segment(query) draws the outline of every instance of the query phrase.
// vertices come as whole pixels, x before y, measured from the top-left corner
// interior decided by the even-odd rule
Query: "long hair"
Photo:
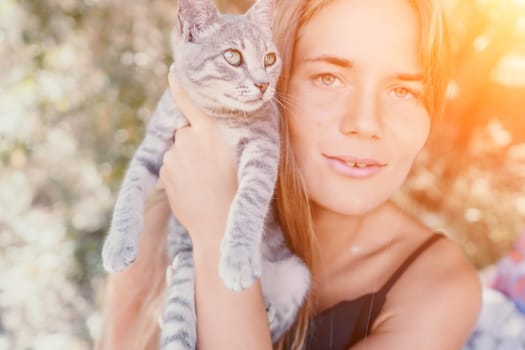
[[[273,347],[279,350],[304,348],[309,324],[314,312],[315,280],[314,264],[318,249],[311,214],[311,209],[303,178],[297,165],[291,146],[286,118],[281,118],[281,157],[275,198],[278,218],[288,243],[293,252],[302,258],[313,274],[313,286],[297,316],[296,321]],[[420,19],[421,29],[420,56],[424,71],[425,80],[424,103],[433,120],[440,116],[445,97],[449,71],[449,45],[442,10],[438,0],[407,0],[416,9]],[[334,0],[275,0],[274,25],[274,37],[282,58],[282,72],[278,87],[278,96],[286,96],[293,61],[296,38],[299,31],[317,13]],[[156,348],[160,332],[154,313],[160,311],[164,296],[164,273],[166,266],[158,266],[159,270],[155,275],[158,281],[146,297],[138,319],[137,340],[129,350],[152,350]],[[282,114],[285,115],[286,102],[284,97],[280,104]]]

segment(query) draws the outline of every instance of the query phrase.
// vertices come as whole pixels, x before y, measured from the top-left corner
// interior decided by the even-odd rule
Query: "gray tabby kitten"
[[[273,100],[281,63],[272,39],[271,27],[273,7],[273,0],[258,0],[245,15],[220,15],[211,0],[179,0],[177,23],[172,33],[173,71],[179,83],[194,101],[218,120],[218,125],[231,146],[236,150],[238,170],[238,189],[230,208],[221,247],[219,274],[227,287],[239,291],[249,287],[260,277],[273,341],[277,340],[290,326],[308,290],[310,281],[309,272],[301,260],[288,250],[271,205],[279,165],[279,112]],[[171,145],[174,131],[189,123],[177,107],[169,91],[165,91],[147,128],[145,138],[132,158],[115,205],[111,228],[103,247],[103,263],[107,271],[120,271],[135,260],[139,235],[143,228],[144,200],[157,180],[164,153]],[[168,270],[166,303],[163,316],[161,342],[162,349],[196,349],[196,319],[194,297],[194,270],[191,239],[184,227],[172,216],[168,226],[168,258],[173,261]]]

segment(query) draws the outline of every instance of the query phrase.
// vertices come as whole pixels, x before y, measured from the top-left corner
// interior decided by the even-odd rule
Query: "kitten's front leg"
[[[221,243],[220,276],[228,288],[239,291],[250,287],[261,274],[261,264],[260,243],[264,227],[264,222],[274,190],[279,159],[279,148],[278,143],[262,142],[255,141],[250,144],[246,145],[240,157],[238,173],[238,189],[229,211],[224,237]]]
[[[173,134],[176,129],[188,122],[178,111],[170,92],[166,90],[159,102],[154,115],[148,126],[147,133],[143,141],[132,158],[119,192],[113,213],[110,231],[104,243],[102,254],[104,268],[109,272],[122,270],[136,259],[139,235],[143,228],[143,213],[145,199],[158,179],[159,170],[162,164],[162,156],[172,143]]]
[[[131,161],[120,189],[114,209],[109,233],[104,243],[102,254],[104,267],[106,271],[111,272],[123,270],[127,266],[135,260],[139,236],[143,228],[143,216],[144,204],[146,197],[153,187],[158,178],[158,173],[161,163],[162,155],[164,150],[153,147],[145,140],[139,148]]]

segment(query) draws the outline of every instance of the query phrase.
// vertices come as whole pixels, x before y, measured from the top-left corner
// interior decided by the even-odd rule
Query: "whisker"
[[[276,98],[281,102],[281,106],[285,106],[289,108],[298,108],[300,107],[300,103],[298,103],[298,100],[292,97],[284,95],[285,94],[278,94],[278,96]]]
[[[273,100],[280,106],[281,106],[284,111],[290,111],[290,108],[277,98],[274,97]]]
[[[299,101],[298,98],[292,95],[288,95],[281,93],[277,92],[277,96],[282,99],[288,101],[292,102],[296,102]]]

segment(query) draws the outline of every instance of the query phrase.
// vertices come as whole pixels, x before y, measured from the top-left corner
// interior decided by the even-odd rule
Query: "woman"
[[[279,89],[282,105],[282,160],[276,198],[280,220],[292,249],[306,261],[313,273],[312,291],[293,327],[277,346],[298,349],[460,349],[472,331],[480,306],[480,285],[475,271],[452,242],[423,225],[395,206],[389,199],[405,179],[417,154],[426,142],[431,124],[440,111],[446,86],[447,48],[439,3],[433,0],[285,0],[277,3],[274,32],[283,60],[283,71]],[[161,177],[171,208],[162,199],[149,207],[137,261],[127,270],[111,277],[111,303],[106,340],[110,349],[132,349],[141,340],[154,339],[144,325],[149,323],[152,334],[156,332],[154,312],[148,313],[148,306],[161,304],[162,275],[166,265],[161,253],[165,220],[171,209],[188,229],[194,244],[199,349],[268,349],[272,347],[259,283],[242,293],[228,291],[217,275],[219,248],[228,208],[236,189],[235,169],[233,156],[210,119],[191,103],[172,80],[172,93],[193,126],[179,130],[174,147],[165,156]]]

